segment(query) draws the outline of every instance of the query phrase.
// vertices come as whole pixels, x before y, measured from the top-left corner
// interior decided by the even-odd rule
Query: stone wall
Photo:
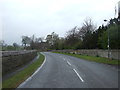
[[[81,54],[86,55],[95,56],[106,57],[107,59],[108,55],[108,50],[103,50],[93,49],[85,50],[87,49],[83,49],[79,50],[55,50],[53,51],[63,52],[70,53]],[[115,59],[120,60],[120,50],[110,50],[110,57],[111,59]]]
[[[35,51],[3,51],[2,54],[2,74],[4,75],[12,71],[13,71],[22,66],[29,62],[35,58],[36,55],[37,57],[37,51],[33,50]]]

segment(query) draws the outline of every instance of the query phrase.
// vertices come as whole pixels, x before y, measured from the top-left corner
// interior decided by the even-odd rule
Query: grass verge
[[[30,76],[35,72],[38,67],[40,67],[43,62],[45,58],[44,55],[40,54],[39,53],[40,56],[38,60],[34,62],[29,66],[23,70],[13,76],[6,80],[2,82],[2,88],[16,88],[17,87]]]
[[[99,57],[91,56],[81,55],[68,53],[55,52],[53,53],[58,53],[72,56],[83,59],[96,62],[101,63],[113,65],[120,65],[120,61],[119,60],[104,58],[106,57]]]

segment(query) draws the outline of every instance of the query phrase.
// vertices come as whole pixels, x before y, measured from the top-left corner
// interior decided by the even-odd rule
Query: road
[[[44,52],[45,58],[46,58],[44,64],[38,69],[34,75],[33,75],[18,87],[19,88],[118,88],[118,69],[109,65],[102,64],[94,62],[92,62],[85,60],[81,60],[81,59],[70,56],[59,54],[48,52]]]

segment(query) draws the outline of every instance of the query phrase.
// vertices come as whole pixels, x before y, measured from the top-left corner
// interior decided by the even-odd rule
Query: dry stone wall
[[[92,49],[86,50],[88,49],[82,49],[80,50],[53,50],[56,51],[61,52],[72,53],[86,55],[95,56],[106,57],[107,59],[108,55],[108,50],[104,50]],[[110,57],[111,59],[115,59],[120,60],[120,50],[110,50]]]
[[[3,51],[2,54],[2,74],[4,75],[12,71],[13,71],[22,66],[29,62],[35,58],[36,55],[37,57],[37,51],[33,50],[29,51]]]

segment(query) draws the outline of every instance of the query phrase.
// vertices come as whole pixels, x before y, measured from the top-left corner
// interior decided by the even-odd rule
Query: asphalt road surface
[[[118,88],[118,69],[112,66],[88,61],[77,58],[70,56],[59,54],[47,52],[44,52],[45,58],[46,58],[44,64],[29,78],[18,87],[19,88]]]

